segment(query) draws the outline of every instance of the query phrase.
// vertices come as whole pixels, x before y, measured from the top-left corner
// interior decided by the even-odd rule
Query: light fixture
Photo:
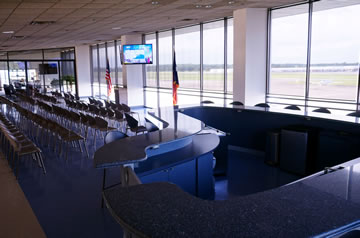
[[[211,8],[212,8],[212,5],[206,5],[205,8],[208,8],[206,9]]]
[[[229,1],[228,4],[231,5],[235,3],[235,1]]]
[[[114,27],[111,29],[116,30],[122,29],[122,27]]]
[[[151,4],[154,5],[158,5],[160,3],[157,1],[152,1]]]
[[[15,32],[13,31],[4,31],[1,33],[6,34],[13,34]]]
[[[202,5],[197,5],[194,7],[198,8],[202,8]]]

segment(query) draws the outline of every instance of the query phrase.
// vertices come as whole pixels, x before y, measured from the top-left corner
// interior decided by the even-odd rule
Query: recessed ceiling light
[[[197,5],[194,7],[198,8],[202,8],[202,5]]]
[[[8,34],[13,34],[15,32],[13,31],[4,31],[1,33]]]
[[[235,1],[229,1],[228,4],[230,5],[235,3]]]
[[[114,27],[111,29],[116,30],[122,29],[122,27]]]
[[[154,5],[158,5],[160,3],[157,1],[152,1],[151,4]]]
[[[212,5],[206,5],[205,8],[212,8]]]

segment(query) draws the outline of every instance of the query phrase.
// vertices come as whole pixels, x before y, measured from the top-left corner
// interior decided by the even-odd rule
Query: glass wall
[[[41,92],[45,93],[53,91],[77,93],[76,86],[75,63],[75,57],[74,48],[63,48],[59,49],[32,50],[27,51],[5,52],[0,54],[4,57],[0,57],[0,83],[2,88],[4,84],[12,84],[19,89],[21,88],[25,90],[26,86],[39,89]],[[64,81],[68,82],[69,86],[65,88]]]
[[[233,33],[233,18],[227,20],[227,92],[232,93],[233,91],[233,58],[234,54],[233,41],[234,34]]]
[[[203,24],[203,83],[203,87],[204,91],[224,91],[224,21],[217,21],[214,22]]]
[[[179,82],[182,88],[199,89],[200,87],[200,31],[200,25],[195,26],[177,29],[175,31],[175,45],[176,59]],[[180,82],[181,78],[181,84]]]
[[[193,92],[214,92],[220,98],[225,99],[227,93],[232,93],[233,65],[233,20],[225,18],[221,20],[203,23],[186,27],[173,29],[170,31],[159,32],[145,35],[145,43],[153,43],[154,51],[154,58],[156,61],[156,43],[159,46],[158,53],[159,62],[154,61],[154,65],[145,65],[146,75],[145,87],[157,87],[156,81],[158,80],[160,89],[168,89],[167,92],[171,94],[172,82],[172,69],[173,53],[175,53],[180,86],[178,90],[178,101],[182,104],[182,97],[186,101],[192,101],[192,98],[197,97],[192,95]],[[156,78],[156,67],[159,66],[159,79]],[[225,45],[225,31],[227,41]],[[227,61],[225,66],[225,56]],[[227,84],[227,88],[223,87]],[[190,96],[184,94],[191,94]]]
[[[118,85],[122,85],[122,71],[121,60],[120,56],[121,48],[120,41],[117,40],[91,46],[91,59],[92,67],[91,71],[92,75],[92,96],[101,98],[106,99],[108,98],[108,84],[105,78],[106,74],[106,70],[107,58],[109,62],[111,82],[113,87],[110,94],[109,99],[114,101],[115,99],[114,87]]]
[[[172,31],[168,31],[164,32],[160,32],[159,35],[159,86],[165,88],[172,88],[172,62],[173,58],[172,53]]]
[[[156,44],[156,34],[150,34],[145,36],[145,43],[148,44],[152,44],[153,52],[153,64],[146,64],[145,66],[146,72],[147,86],[153,87],[157,87],[157,78],[156,67],[157,63],[156,52],[157,51]]]
[[[327,107],[331,109],[355,110],[358,103],[359,86],[360,32],[353,24],[360,20],[360,4],[353,1],[338,1],[324,0],[322,1],[312,2],[284,8],[270,10],[271,16],[271,33],[270,69],[268,95],[268,102],[281,103],[287,103],[293,99],[298,100],[298,104],[306,105],[312,107]]]
[[[272,19],[271,24],[271,41],[270,77],[269,92],[272,94],[281,94],[305,97],[306,68],[307,58],[308,19],[308,4],[292,7],[291,9],[285,8],[271,11],[271,15]]]
[[[353,26],[353,23],[360,22],[360,5],[340,7],[331,9],[327,9],[328,1],[313,3],[312,27],[311,58],[310,89],[309,96],[313,98],[327,98],[341,100],[348,100],[355,101],[357,97],[358,79],[358,70],[360,51],[360,31]]]

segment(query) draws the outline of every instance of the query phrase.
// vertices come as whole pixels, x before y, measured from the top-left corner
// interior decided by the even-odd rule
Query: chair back
[[[331,112],[326,108],[319,108],[314,110],[313,111],[313,112],[324,113],[331,114]]]
[[[123,111],[126,112],[131,112],[131,108],[127,105],[125,104],[121,104],[122,108]]]
[[[100,128],[107,128],[108,126],[108,122],[100,117],[95,117],[96,125]]]
[[[138,121],[130,115],[127,113],[125,113],[125,117],[128,125],[130,128],[137,128],[138,126]]]
[[[119,131],[113,131],[109,132],[105,135],[104,142],[106,144],[110,143],[114,141],[128,137],[127,135]]]
[[[347,116],[360,117],[360,111],[355,111],[357,112],[354,112],[347,114]]]
[[[242,102],[238,101],[234,101],[229,104],[233,105],[237,105],[242,106],[244,105]]]
[[[266,108],[270,108],[270,106],[266,103],[258,103],[260,104],[256,104],[255,107],[261,107]]]
[[[209,100],[205,100],[200,102],[203,104],[213,104],[214,102]]]
[[[113,111],[115,112],[115,115],[116,119],[123,119],[124,118],[124,114],[120,111],[118,110]]]
[[[288,106],[287,106],[283,109],[296,110],[301,110],[298,106],[294,105],[290,105]]]

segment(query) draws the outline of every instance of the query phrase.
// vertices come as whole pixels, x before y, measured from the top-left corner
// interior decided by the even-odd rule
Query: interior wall
[[[126,94],[127,102],[121,101],[122,103],[126,103],[130,106],[139,106],[144,104],[144,90],[143,69],[143,65],[123,65],[123,71],[122,69],[123,77],[123,84],[126,89]],[[121,37],[122,45],[131,44],[142,44],[142,35],[126,35]],[[120,97],[121,99],[121,94]]]
[[[233,86],[234,100],[240,101],[247,105],[254,105],[258,103],[265,102],[266,90],[266,63],[267,41],[267,9],[261,9],[250,8],[246,9],[241,9],[234,11],[234,75]]]
[[[79,97],[90,96],[91,96],[91,76],[90,71],[91,73],[90,60],[91,60],[90,53],[90,46],[88,45],[83,45],[79,46],[75,46],[76,68],[78,89],[79,95]]]

